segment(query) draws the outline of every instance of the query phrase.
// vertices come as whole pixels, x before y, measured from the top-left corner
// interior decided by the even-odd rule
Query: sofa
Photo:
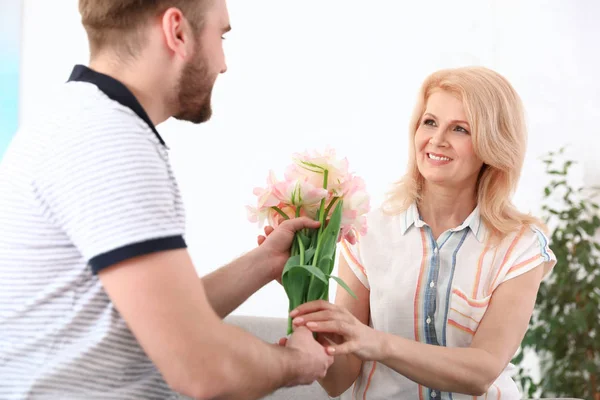
[[[285,336],[287,327],[287,320],[283,318],[264,317],[229,315],[224,321],[242,328],[265,341],[271,343],[277,343],[279,339]],[[331,399],[318,383],[314,383],[311,385],[280,389],[264,398],[270,400],[327,400]],[[581,400],[579,399],[559,399],[562,400]],[[548,398],[546,400],[560,400]]]
[[[242,328],[265,341],[271,343],[277,343],[280,339],[286,335],[287,327],[287,320],[283,318],[243,316],[231,315],[225,319],[225,321]],[[283,388],[268,396],[264,399],[273,400],[321,400],[334,399],[329,397],[317,382],[307,386],[301,386],[290,388]]]

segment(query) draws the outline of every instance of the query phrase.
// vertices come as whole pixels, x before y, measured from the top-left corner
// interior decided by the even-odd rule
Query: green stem
[[[299,247],[300,261],[300,265],[304,265],[305,253],[305,249],[304,244],[301,239],[298,233],[295,234],[296,241]],[[296,209],[295,215],[296,217],[300,217],[301,207],[302,206],[298,206]]]
[[[329,215],[330,212],[337,200],[339,200],[339,197],[334,197],[328,206],[326,210],[325,215]]]
[[[272,206],[271,208],[281,215],[285,220],[288,220],[289,218],[290,217],[281,210],[281,209],[276,206]]]
[[[325,216],[325,199],[322,199],[320,204],[319,213],[319,218],[320,224],[317,235],[317,244],[314,256],[312,263],[313,266],[318,267],[318,262],[321,248],[322,244],[322,233],[324,228]],[[323,170],[323,188],[327,191],[328,181],[328,170]],[[307,289],[307,294],[309,293],[314,281],[314,275],[311,275]]]
[[[300,265],[304,265],[305,255],[305,249],[304,244],[299,236],[296,233],[296,240],[299,247],[300,261]]]
[[[317,239],[317,246],[313,260],[313,266],[317,266],[318,258],[321,246],[321,235],[324,228],[325,216],[325,199],[322,199],[320,205],[319,214],[319,218],[320,224]],[[323,188],[327,190],[328,176],[328,170],[324,170],[324,179]],[[312,282],[312,276],[311,278],[311,284]]]

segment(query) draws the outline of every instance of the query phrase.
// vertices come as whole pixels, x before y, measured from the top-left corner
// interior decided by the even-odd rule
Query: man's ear
[[[171,7],[164,12],[161,21],[161,25],[166,44],[173,53],[182,59],[187,58],[192,46],[193,38],[191,34],[191,28],[189,23],[179,8]]]

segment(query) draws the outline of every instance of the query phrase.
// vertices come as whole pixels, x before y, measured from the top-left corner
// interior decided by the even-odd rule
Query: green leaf
[[[512,363],[516,365],[521,363],[524,357],[524,354],[523,349],[519,349],[519,350],[516,356],[513,358]]]
[[[305,249],[307,249],[310,245],[311,239],[308,234],[305,233],[301,231],[300,231],[295,234],[299,237],[303,244]]]
[[[316,248],[312,247],[305,250],[305,264],[312,264],[312,260],[316,250]],[[295,263],[298,264],[300,263]]]
[[[331,257],[327,256],[324,256],[319,260],[318,265],[319,269],[326,275],[329,275],[332,268],[333,261]]]
[[[285,274],[285,273],[291,266],[299,264],[300,260],[300,255],[296,255],[292,256],[287,260],[283,270],[282,273],[282,278]]]
[[[326,227],[321,234],[320,241],[320,248],[318,254],[318,262],[324,258],[333,258],[336,248],[337,241],[340,231],[343,201],[339,200]]]
[[[358,299],[357,297],[354,293],[341,278],[334,276],[330,276],[330,278],[334,279],[337,283],[349,293],[353,298]]]
[[[308,302],[316,300],[322,299],[324,295],[328,290],[328,283],[315,279],[313,279],[310,283],[307,291],[306,300]]]
[[[293,268],[293,258],[292,256],[286,265],[282,277],[282,284],[288,298],[289,304],[288,310],[291,311],[303,303],[307,286],[309,281],[309,274],[305,269]],[[287,333],[291,334],[293,330],[292,321],[288,316],[288,326]]]
[[[325,283],[327,283],[327,278],[325,274],[319,269],[311,265],[293,265],[291,266],[286,266],[287,270],[288,271],[284,271],[284,273],[298,268],[306,270],[308,272],[314,276],[318,279]]]

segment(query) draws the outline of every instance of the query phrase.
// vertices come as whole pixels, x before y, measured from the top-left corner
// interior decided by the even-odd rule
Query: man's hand
[[[295,232],[306,228],[311,229],[315,229],[319,227],[320,223],[307,217],[299,217],[284,221],[275,229],[269,226],[265,227],[265,236],[258,236],[258,242],[259,246],[256,252],[260,252],[259,263],[268,265],[271,268],[272,278],[280,282],[283,269],[285,264],[290,256],[290,250],[295,236]]]
[[[287,348],[296,350],[298,353],[297,363],[298,367],[298,380],[288,386],[305,385],[311,384],[316,380],[324,378],[328,369],[332,364],[334,360],[333,356],[327,354],[324,347],[314,339],[312,332],[304,326],[296,327],[294,332],[286,342],[285,345]]]

